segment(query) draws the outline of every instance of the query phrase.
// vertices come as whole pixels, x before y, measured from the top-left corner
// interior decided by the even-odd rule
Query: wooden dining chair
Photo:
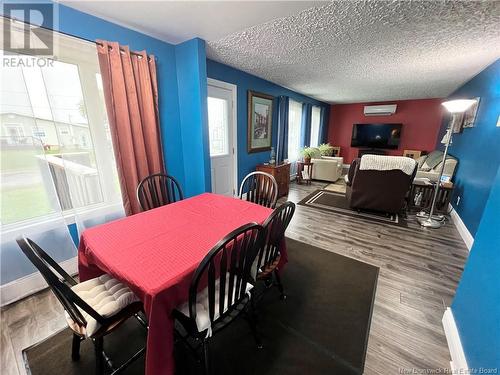
[[[107,274],[84,282],[79,283],[69,275],[43,250],[34,242],[28,238],[21,237],[16,240],[21,250],[42,275],[52,291],[64,308],[67,322],[69,327],[73,332],[72,349],[71,354],[73,362],[80,359],[80,342],[85,339],[91,339],[94,344],[96,360],[96,374],[104,374],[106,364],[113,374],[120,372],[138,358],[144,352],[145,347],[138,351],[122,365],[116,367],[103,349],[104,337],[115,330],[130,317],[136,316],[141,324],[147,327],[146,322],[137,315],[142,309],[142,303],[129,288]]]
[[[273,274],[276,281],[274,284],[278,287],[282,299],[286,299],[283,286],[280,278],[278,266],[281,258],[280,247],[285,237],[285,232],[293,216],[295,209],[295,204],[289,201],[274,210],[272,214],[266,220],[263,225],[264,229],[264,240],[256,258],[254,266],[256,280],[263,280],[269,286],[273,286]]]
[[[139,184],[137,188],[137,198],[142,210],[145,211],[165,205],[182,200],[184,198],[182,190],[178,181],[172,176],[161,173],[153,174],[143,179]]]
[[[178,329],[177,333],[193,352],[197,353],[198,349],[202,349],[204,366],[206,375],[210,373],[210,363],[209,342],[212,335],[229,324],[237,317],[243,313],[247,320],[258,346],[262,347],[259,337],[258,337],[253,313],[247,313],[248,303],[251,297],[250,290],[254,287],[251,283],[250,271],[261,243],[263,230],[262,226],[254,223],[244,225],[230,233],[218,242],[208,253],[199,265],[192,279],[189,290],[188,301],[174,310],[174,316],[188,334],[183,335]],[[190,343],[189,337],[194,338],[199,344],[194,348]]]
[[[265,172],[258,171],[248,174],[242,181],[239,192],[239,198],[251,202],[270,208],[274,208],[276,204],[278,193],[278,186],[276,180],[272,175]]]

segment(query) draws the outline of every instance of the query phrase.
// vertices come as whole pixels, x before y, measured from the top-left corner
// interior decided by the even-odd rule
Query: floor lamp
[[[444,220],[436,220],[433,216],[435,209],[436,202],[441,182],[449,146],[451,142],[453,130],[453,125],[456,119],[455,117],[464,112],[475,103],[475,100],[463,99],[454,100],[443,102],[442,105],[451,113],[452,117],[449,123],[446,133],[443,139],[445,140],[445,148],[443,154],[439,176],[436,182],[430,211],[428,217],[421,217],[417,218],[421,226],[432,228],[439,228],[444,224]]]

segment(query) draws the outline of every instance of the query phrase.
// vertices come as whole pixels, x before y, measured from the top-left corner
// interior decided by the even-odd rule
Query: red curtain
[[[161,143],[158,108],[158,92],[155,59],[153,55],[148,56],[145,51],[137,52],[131,52],[127,46],[121,46],[117,43],[97,40],[97,48],[106,105],[122,194],[124,208],[127,215],[135,214],[141,211],[136,196],[136,188],[141,180],[151,174],[165,172]]]

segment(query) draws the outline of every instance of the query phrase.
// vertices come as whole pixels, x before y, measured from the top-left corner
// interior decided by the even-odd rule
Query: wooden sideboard
[[[289,190],[290,178],[290,163],[286,163],[278,165],[262,164],[257,165],[256,170],[264,172],[271,174],[275,178],[278,185],[278,198],[288,195]]]

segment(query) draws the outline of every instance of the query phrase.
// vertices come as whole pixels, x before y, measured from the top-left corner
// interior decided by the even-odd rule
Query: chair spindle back
[[[294,214],[295,208],[295,203],[288,201],[273,211],[273,212],[263,224],[264,230],[264,239],[257,258],[257,270],[261,269],[265,270],[273,266],[278,259],[280,245],[284,238],[286,230]]]
[[[145,211],[175,202],[183,199],[183,193],[178,181],[172,176],[160,173],[157,173],[144,178],[139,184],[137,188],[137,199],[143,211]]]
[[[197,296],[200,290],[206,286],[208,291],[208,308],[211,325],[228,316],[232,311],[245,298],[248,282],[251,278],[250,274],[251,268],[261,244],[262,239],[263,227],[255,223],[249,223],[231,232],[216,244],[205,257],[196,270],[191,283],[189,293],[189,315],[192,320],[196,320],[197,311],[196,310]],[[218,318],[214,316],[218,307]]]
[[[79,307],[101,324],[106,320],[75,293],[70,287],[78,283],[68,274],[42,249],[31,239],[24,237],[20,237],[15,240],[25,255],[41,274],[65,310],[74,322],[83,327],[85,327],[87,323],[79,309]]]
[[[242,182],[239,193],[239,198],[270,208],[274,208],[276,204],[278,193],[278,186],[274,177],[268,173],[257,171],[258,172],[253,172],[247,175]]]

